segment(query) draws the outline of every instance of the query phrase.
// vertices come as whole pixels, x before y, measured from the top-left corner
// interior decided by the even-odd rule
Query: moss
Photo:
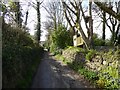
[[[90,61],[91,61],[93,57],[94,57],[97,52],[95,50],[91,50],[87,53],[89,54],[86,54],[86,59]]]

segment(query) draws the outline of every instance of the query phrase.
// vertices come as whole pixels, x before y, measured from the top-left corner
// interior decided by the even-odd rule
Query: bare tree
[[[64,11],[64,12],[66,19],[68,22],[74,33],[77,31],[75,31],[76,29],[79,30],[84,41],[87,48],[88,49],[92,48],[91,45],[92,47],[91,43],[92,45],[92,40],[93,30],[93,26],[92,21],[93,23],[92,19],[91,6],[92,5],[90,2],[89,7],[90,5],[89,13],[90,11],[90,16],[85,16],[82,5],[81,6],[82,2],[79,2],[78,0],[78,2],[75,0],[73,2],[69,2],[70,5],[69,5],[63,0],[61,0],[63,5]],[[81,25],[81,17],[80,19],[81,14],[84,20],[85,26],[86,24],[86,28],[88,31],[88,37],[86,36],[84,31]],[[89,21],[89,27],[87,24]]]
[[[105,45],[105,35],[106,23],[106,12],[104,11],[102,12],[103,18],[102,17],[103,21],[103,24],[102,29],[103,33],[102,33],[103,45]]]
[[[16,7],[15,10],[15,22],[16,22],[18,27],[22,27],[22,21],[23,21],[21,17],[22,17],[22,13],[20,9],[21,8],[20,3],[21,2],[14,2]]]
[[[93,25],[92,12],[92,2],[89,0],[89,30],[88,28],[90,35],[89,34],[90,45],[92,46],[89,46],[93,48],[93,42],[94,44],[93,39]]]
[[[48,34],[47,32],[46,38],[47,36],[47,41],[46,42],[48,45],[49,47],[52,42],[53,41],[51,37],[52,33],[54,30],[58,30],[58,28],[59,24],[63,24],[63,20],[64,16],[63,18],[63,12],[61,2],[58,0],[54,0],[50,2],[46,2],[48,3],[45,5],[43,5],[44,9],[46,10],[48,14],[47,19],[46,23],[45,21],[44,24],[45,30],[47,30]]]
[[[102,45],[105,45],[106,33],[105,34],[106,30],[106,23],[107,19],[106,16],[106,12],[102,10],[95,4],[93,4],[92,9],[93,10],[94,10],[98,17],[102,19],[99,21],[101,25],[102,22],[102,38],[103,42]],[[107,2],[103,3],[106,4],[106,3]]]
[[[40,14],[41,16],[40,11],[40,2],[37,2],[37,40],[39,44],[41,33],[41,23]]]
[[[104,5],[104,3],[96,1],[97,2],[94,2],[99,8],[109,14],[115,18],[120,21],[120,13],[115,12],[113,9],[110,9],[112,8],[106,5]],[[120,1],[119,0],[119,2],[120,2]],[[120,6],[119,5],[119,7],[120,7]]]
[[[112,34],[111,40],[113,43],[114,45],[115,40],[116,42],[118,31],[119,33],[120,27],[120,21],[114,17],[110,14],[109,15],[109,16],[107,20],[109,21],[106,21],[106,24],[109,28]],[[108,4],[109,8],[110,6],[112,11],[113,10],[114,5],[116,9],[116,13],[120,14],[119,13],[119,2],[112,3],[110,1]],[[111,25],[109,24],[107,23],[111,23]]]
[[[112,36],[111,40],[113,43],[114,45],[114,43],[117,38],[118,31],[120,30],[120,22],[118,18],[116,18],[118,16],[119,16],[119,5],[120,1],[118,2],[110,2],[98,3],[100,2],[97,3],[95,2],[97,6],[95,6],[97,7],[93,9],[97,12],[95,13],[98,13],[98,16],[101,17],[103,25],[103,29],[102,32],[103,30],[103,34],[102,37],[104,41],[105,39],[105,32],[106,24],[111,32]],[[107,11],[102,8],[107,8],[108,9],[112,12],[113,10],[116,14],[116,16],[116,17],[113,15],[111,13],[105,12]],[[101,7],[99,6],[101,3],[102,6]],[[105,43],[106,42],[102,43],[105,44]]]
[[[3,11],[3,15],[2,16],[3,16],[3,19],[5,18],[7,18],[8,20],[11,20],[11,22],[9,21],[9,23],[12,23],[13,22],[15,23],[15,26],[20,27],[21,28],[22,27],[22,22],[23,20],[22,19],[21,5],[20,5],[20,2],[12,2],[12,1],[8,1],[6,4],[5,2],[1,2],[0,4],[1,4],[3,10],[2,11]],[[9,3],[8,2],[9,2]],[[4,21],[4,20],[3,20]]]
[[[57,29],[58,24],[63,23],[63,15],[61,2],[58,0],[53,0],[53,1],[46,3],[48,4],[43,6],[46,11],[47,11],[48,15],[47,17],[50,22],[51,20],[54,24],[54,30],[58,30]]]
[[[24,23],[26,27],[28,18],[29,11],[27,9],[26,14],[25,23]],[[29,4],[28,7],[29,9]]]
[[[37,43],[39,44],[40,43],[41,31],[41,17],[40,8],[42,7],[40,7],[43,2],[44,1],[39,2],[41,1],[36,0],[36,3],[32,2],[33,5],[32,6],[36,9],[37,13],[37,25],[36,29],[37,29],[36,35]]]

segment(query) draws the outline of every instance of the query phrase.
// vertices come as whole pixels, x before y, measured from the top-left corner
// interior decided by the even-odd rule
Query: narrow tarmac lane
[[[91,86],[88,82],[84,81],[83,77],[81,77],[67,66],[60,61],[56,60],[53,59],[52,56],[49,55],[49,53],[46,53],[39,66],[36,74],[33,80],[31,88],[93,88],[93,86]]]

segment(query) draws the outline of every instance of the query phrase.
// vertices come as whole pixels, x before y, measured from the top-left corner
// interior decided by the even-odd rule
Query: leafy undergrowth
[[[91,61],[92,57],[93,59],[96,53],[98,54],[96,55],[101,54],[102,56],[104,61],[103,64],[100,65],[102,66],[100,70],[100,71],[97,72],[89,70],[83,66],[86,64],[82,64],[78,62],[72,61],[74,62],[72,62],[62,55],[59,55],[61,54],[54,56],[57,58],[55,59],[61,60],[74,70],[82,75],[86,76],[84,77],[90,80],[89,81],[93,83],[97,88],[112,90],[120,88],[119,84],[120,84],[119,80],[118,76],[119,78],[118,66],[118,62],[120,59],[120,52],[119,50],[115,52],[114,53],[110,51],[106,53],[102,53],[94,51],[95,50],[90,50],[90,52],[89,50],[87,54],[86,52],[86,57],[87,59],[85,60],[92,62],[90,63],[94,63],[95,62]],[[74,50],[74,51],[78,51],[80,50],[75,50],[76,49],[78,48],[74,48]],[[72,51],[72,47],[67,49],[71,49],[71,53]]]
[[[119,76],[119,71],[118,73],[119,70],[118,69],[119,65],[118,67],[119,64],[118,63],[120,59],[120,50],[118,50],[114,52],[112,52],[111,50],[107,53],[105,53],[103,59],[105,60],[106,58],[106,63],[104,63],[105,65],[104,64],[99,72],[98,77],[99,75],[99,81],[98,79],[97,84],[98,86],[103,88],[103,87],[107,89],[115,89],[120,88],[120,87],[119,83],[120,85],[119,79],[120,81]]]
[[[94,50],[89,50],[89,51],[86,55],[86,60],[87,60],[91,61],[93,57],[94,57],[97,52]]]
[[[92,71],[90,71],[84,68],[83,65],[80,64],[82,63],[74,62],[71,63],[69,60],[65,59],[66,58],[59,54],[54,57],[58,60],[61,60],[66,64],[72,69],[81,74],[81,75],[85,75],[83,76],[90,81],[93,81],[90,83],[96,83],[94,81],[98,80],[98,78],[97,73],[96,73]]]
[[[56,55],[55,56],[55,57],[57,60],[61,60],[62,61],[66,64],[70,62],[64,58],[66,57],[61,56],[63,55],[58,54]]]
[[[68,66],[72,68],[74,70],[82,75],[84,75],[86,79],[88,79],[91,83],[96,83],[94,81],[98,80],[98,78],[97,73],[86,69],[79,63],[74,62],[72,63],[68,63]],[[93,82],[91,82],[91,81],[92,81]]]
[[[115,89],[119,88],[118,81],[118,69],[117,71],[116,67],[112,66],[109,66],[105,68],[100,71],[98,75],[99,76],[99,80],[97,82],[98,87],[103,88],[111,89]]]
[[[2,77],[2,88],[18,88],[18,87],[22,88],[26,88],[30,86],[32,79],[33,75],[35,72],[37,67],[40,62],[40,58],[42,57],[43,52],[43,48],[39,46],[35,43],[34,42],[27,33],[23,32],[22,30],[18,28],[14,28],[6,24],[2,27],[3,32],[2,33]]]
[[[73,53],[80,52],[87,53],[89,51],[78,47],[70,46],[69,46],[63,51],[68,51],[70,54],[70,52]]]

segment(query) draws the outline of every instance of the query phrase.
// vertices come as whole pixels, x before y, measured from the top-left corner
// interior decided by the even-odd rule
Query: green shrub
[[[100,71],[98,75],[99,77],[99,79],[97,83],[98,83],[98,87],[100,87],[99,83],[100,85],[99,81],[103,80],[102,81],[104,82],[104,88],[112,89],[116,88],[120,88],[118,82],[119,78],[118,73],[118,61],[114,61],[114,63],[113,61],[111,65],[106,67],[106,66],[103,67],[101,71]]]
[[[69,46],[67,48],[62,51],[69,54],[67,55],[71,54],[70,55],[78,53],[80,53],[80,52],[84,54],[84,55],[89,52],[85,49],[79,47]]]
[[[21,29],[12,27],[10,25],[5,24],[2,28],[3,32],[2,33],[2,77],[2,87],[5,88],[23,87],[29,87],[30,83],[31,83],[32,77],[34,73],[36,68],[39,63],[43,53],[43,48],[36,45],[27,33],[23,32]]]
[[[101,38],[98,37],[98,34],[94,33],[93,36],[94,45],[97,46],[103,46],[105,41]]]
[[[100,54],[103,56],[103,60],[105,60],[107,64],[103,65],[102,66],[100,72],[98,73],[99,79],[97,82],[98,87],[102,88],[111,89],[113,90],[117,88],[120,88],[119,85],[119,81],[118,83],[119,79],[119,75],[118,70],[119,72],[118,67],[119,63],[118,63],[120,59],[120,55],[119,50],[115,51],[111,50],[108,51],[110,52]]]
[[[93,80],[94,81],[98,79],[97,73],[86,69],[79,63],[74,62],[72,63],[67,64],[70,66],[68,67],[70,67],[74,70],[82,75],[86,76],[84,77],[90,80]]]
[[[50,46],[51,50],[49,51],[54,52],[56,52],[56,50],[61,49],[63,49],[69,45],[73,44],[72,43],[72,36],[71,38],[70,33],[71,32],[67,31],[67,29],[64,25],[60,24],[58,25],[58,29],[53,31],[50,37],[51,41]]]
[[[61,60],[62,61],[66,64],[70,63],[69,62],[67,59],[60,54],[58,54],[54,57],[58,60]]]
[[[120,55],[120,49],[119,49],[114,53]]]
[[[86,59],[91,61],[93,57],[94,57],[97,52],[95,50],[91,50],[87,53],[89,54],[86,54]]]
[[[67,46],[65,50],[67,50],[75,52],[84,52],[82,53],[87,52],[87,50],[79,47],[69,46]]]

